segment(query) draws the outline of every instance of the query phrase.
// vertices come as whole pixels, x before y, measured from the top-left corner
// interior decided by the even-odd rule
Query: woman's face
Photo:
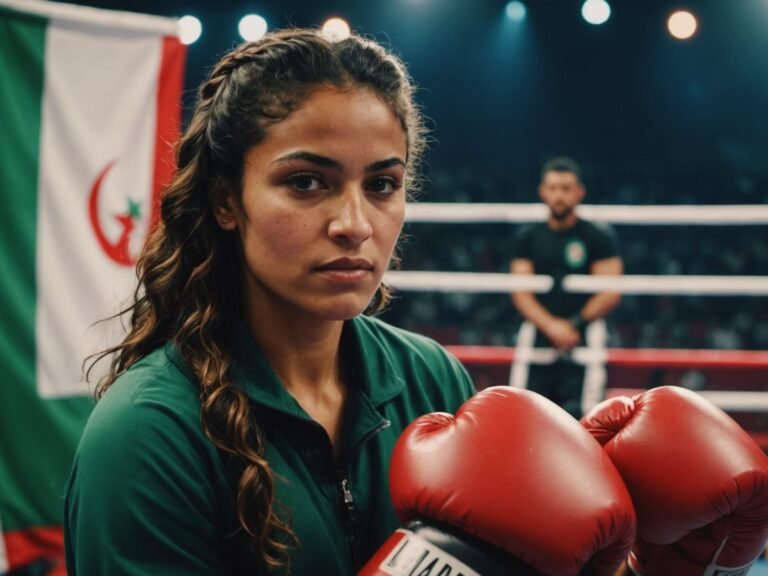
[[[389,107],[372,92],[360,89],[344,91],[329,87],[316,90],[287,118],[271,126],[265,139],[246,153],[241,204],[232,201],[217,210],[221,227],[239,230],[245,259],[246,308],[259,316],[293,318],[307,316],[323,320],[345,320],[361,313],[371,300],[387,268],[403,224],[406,199],[403,185],[407,148],[405,132]]]

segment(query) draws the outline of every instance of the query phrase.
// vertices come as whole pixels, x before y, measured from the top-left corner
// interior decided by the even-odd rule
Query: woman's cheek
[[[286,259],[303,253],[312,245],[311,230],[311,223],[304,218],[297,217],[293,215],[284,215],[265,220],[260,226],[263,242],[271,251],[281,253]]]

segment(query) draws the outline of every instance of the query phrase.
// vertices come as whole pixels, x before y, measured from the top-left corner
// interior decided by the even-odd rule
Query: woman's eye
[[[323,183],[315,176],[308,174],[299,174],[293,176],[286,180],[286,183],[296,190],[303,191],[311,191],[320,189],[323,187]]]
[[[393,193],[403,185],[398,181],[389,177],[383,177],[381,178],[377,178],[368,183],[368,189],[373,192],[384,195],[388,195]]]

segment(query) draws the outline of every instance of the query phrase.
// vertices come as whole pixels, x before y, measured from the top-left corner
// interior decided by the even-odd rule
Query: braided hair
[[[265,438],[246,395],[232,379],[234,353],[229,339],[231,327],[242,312],[241,252],[236,236],[223,231],[215,221],[212,205],[218,194],[241,195],[245,153],[264,138],[270,126],[286,118],[303,103],[313,90],[323,86],[370,89],[386,102],[400,122],[407,137],[409,177],[405,189],[414,189],[413,175],[425,145],[425,128],[414,102],[414,88],[401,61],[378,44],[355,35],[337,42],[314,30],[295,29],[271,33],[259,41],[243,43],[223,56],[201,86],[191,120],[177,147],[177,173],[161,197],[160,222],[151,232],[137,265],[138,286],[131,305],[120,314],[130,315],[129,332],[122,342],[98,355],[97,360],[111,358],[109,373],[97,384],[96,399],[105,394],[116,379],[146,354],[170,341],[175,345],[197,379],[201,404],[201,426],[212,442],[226,456],[236,495],[236,515],[259,562],[269,569],[282,568],[290,572],[290,549],[297,544],[288,519],[276,512],[273,470],[264,456]],[[377,312],[391,298],[386,285],[380,286],[366,312]]]

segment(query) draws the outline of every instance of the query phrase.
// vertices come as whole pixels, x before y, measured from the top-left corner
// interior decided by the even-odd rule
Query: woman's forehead
[[[327,156],[347,156],[351,153],[364,156],[376,156],[381,158],[400,157],[405,158],[407,154],[407,139],[401,123],[388,104],[371,90],[345,90],[334,88],[325,88],[314,91],[291,115],[269,127],[265,138],[252,149],[258,154],[285,154],[287,150],[305,150]]]

